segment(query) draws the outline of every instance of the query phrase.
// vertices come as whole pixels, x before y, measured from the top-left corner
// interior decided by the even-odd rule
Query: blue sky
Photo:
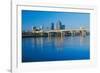
[[[73,12],[58,12],[44,11],[40,11],[26,10],[22,10],[22,29],[23,31],[32,30],[32,26],[40,27],[42,25],[45,27],[43,28],[50,27],[52,22],[55,24],[55,27],[58,20],[59,22],[59,19],[62,23],[62,24],[66,26],[66,28],[71,28],[69,29],[75,28],[84,27],[89,29],[90,21],[90,14],[88,13],[81,13],[77,12],[79,13]]]

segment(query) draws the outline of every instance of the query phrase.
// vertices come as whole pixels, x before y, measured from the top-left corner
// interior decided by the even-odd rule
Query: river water
[[[64,37],[38,37],[34,38],[36,37],[28,38],[22,38],[22,62],[34,62],[49,61],[60,61],[75,60],[89,60],[90,58],[90,37],[88,36],[83,37],[81,36],[73,36],[75,37],[71,36],[69,36]]]

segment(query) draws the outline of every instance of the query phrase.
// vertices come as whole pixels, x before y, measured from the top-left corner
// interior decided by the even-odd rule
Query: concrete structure
[[[86,36],[86,33],[89,31],[80,27],[80,29],[61,29],[57,30],[59,29],[52,30],[42,31],[44,30],[36,31],[31,32],[34,33],[41,33],[39,34],[47,33],[49,38],[50,37],[52,36],[51,33],[55,33],[56,35],[57,37],[59,33],[60,37],[61,37],[65,36],[66,32],[67,34],[70,33],[72,37],[73,36],[74,36],[79,33],[81,37],[82,36]]]

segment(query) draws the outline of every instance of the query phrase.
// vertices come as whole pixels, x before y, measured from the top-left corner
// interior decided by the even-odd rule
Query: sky
[[[89,29],[90,25],[90,14],[88,13],[72,12],[60,12],[46,11],[41,11],[27,10],[22,10],[22,30],[25,31],[30,30],[31,31],[33,26],[38,27],[44,26],[44,28],[49,27],[51,27],[51,23],[54,23],[54,26],[56,26],[56,23],[60,20],[61,21],[63,25],[65,25],[66,30],[67,28],[72,29],[78,28],[82,27],[87,28]]]

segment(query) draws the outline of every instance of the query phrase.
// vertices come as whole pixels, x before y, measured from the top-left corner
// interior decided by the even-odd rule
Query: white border
[[[57,7],[53,6],[55,7],[51,6],[52,7],[48,6],[38,6],[34,5],[36,6],[26,5],[17,5],[16,8],[16,16],[14,15],[12,20],[16,22],[12,22],[12,24],[15,26],[12,26],[12,48],[15,50],[12,50],[12,72],[17,73],[21,71],[23,72],[24,71],[39,71],[52,70],[59,69],[57,70],[62,69],[77,68],[81,68],[79,67],[83,68],[92,67],[96,64],[95,60],[96,62],[96,47],[97,49],[96,45],[97,45],[95,38],[96,38],[96,27],[95,29],[96,25],[95,26],[96,22],[96,12],[95,8],[91,7],[83,8],[85,7],[80,8],[80,6],[72,7],[74,6],[70,7],[59,7],[55,6]],[[22,9],[29,10],[34,10],[49,11],[67,12],[77,12],[86,13],[90,13],[90,32],[91,30],[90,34],[91,32],[90,41],[90,58],[92,59],[88,60],[77,60],[73,61],[75,60],[71,61],[58,61],[54,62],[56,61],[50,62],[39,62],[23,63],[21,61],[21,38],[22,40],[21,35],[21,25],[22,27],[21,20],[21,10],[24,10]]]

